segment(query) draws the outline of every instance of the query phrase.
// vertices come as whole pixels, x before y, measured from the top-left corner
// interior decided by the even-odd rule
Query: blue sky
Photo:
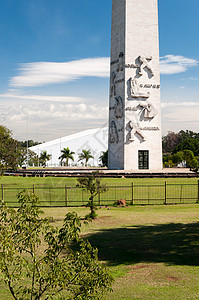
[[[74,1],[64,0],[0,0],[0,123],[13,131],[14,137],[23,140],[27,138],[42,141],[46,141],[86,129],[106,126],[108,118],[109,68],[111,21],[111,0],[78,0]],[[176,131],[188,129],[199,132],[199,124],[198,120],[199,110],[199,20],[198,16],[199,6],[199,0],[159,0],[159,26],[160,36],[162,119],[163,135],[168,131]]]

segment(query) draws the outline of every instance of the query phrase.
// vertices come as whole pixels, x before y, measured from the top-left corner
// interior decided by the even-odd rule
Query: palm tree
[[[75,152],[71,151],[70,150],[68,146],[67,148],[63,148],[63,150],[61,150],[62,155],[58,158],[61,159],[61,166],[64,159],[66,160],[66,166],[70,165],[69,164],[69,160],[70,158],[73,162],[74,160],[73,154],[75,154]]]
[[[99,158],[99,159],[102,163],[103,168],[104,167],[108,167],[108,150],[106,151],[102,151],[102,153],[100,157]]]
[[[48,152],[45,150],[43,150],[40,154],[40,155],[39,159],[42,164],[43,167],[46,167],[46,162],[49,161],[52,155],[46,153]]]
[[[81,153],[79,153],[78,158],[79,156],[79,160],[77,161],[85,160],[85,166],[87,166],[88,161],[90,158],[94,158],[91,154],[91,150],[87,150],[83,149]]]

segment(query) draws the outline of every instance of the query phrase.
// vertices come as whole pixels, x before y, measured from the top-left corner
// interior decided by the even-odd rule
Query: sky
[[[111,0],[78,0],[74,1],[66,0],[0,0],[0,124],[9,128],[16,139],[23,140],[32,139],[36,141],[47,141],[88,129],[107,126],[108,121],[109,73],[111,26]],[[199,0],[159,0],[160,65],[161,79],[162,124],[163,136],[169,131],[189,130],[199,132],[199,20],[198,16],[199,6]]]

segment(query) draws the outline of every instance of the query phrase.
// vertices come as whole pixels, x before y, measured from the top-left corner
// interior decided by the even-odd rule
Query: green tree
[[[87,150],[83,149],[81,153],[78,154],[78,159],[79,157],[78,161],[82,161],[85,160],[85,165],[86,167],[90,158],[94,158],[91,154],[91,150]]]
[[[172,156],[172,159],[173,163],[177,165],[179,163],[183,162],[184,160],[184,152],[182,151],[180,151],[176,153]]]
[[[89,200],[87,206],[88,207],[90,208],[90,212],[87,216],[86,214],[86,219],[95,219],[97,216],[96,211],[97,207],[94,202],[94,198],[99,194],[103,192],[107,191],[107,189],[106,184],[101,182],[101,178],[97,177],[99,176],[99,173],[97,172],[93,172],[92,174],[86,177],[82,178],[81,177],[77,179],[78,183],[77,186],[89,192],[90,194]]]
[[[7,169],[16,170],[19,164],[21,152],[21,149],[19,144],[17,140],[15,140],[12,136],[12,132],[7,128],[3,126],[0,126],[0,170],[2,171]]]
[[[74,160],[74,156],[72,155],[76,153],[71,151],[70,150],[68,146],[67,148],[63,148],[63,150],[61,150],[62,155],[58,158],[61,160],[61,166],[64,159],[65,161],[66,159],[66,166],[70,165],[69,164],[69,160],[75,161]]]
[[[186,150],[182,151],[184,152],[184,159],[186,162],[188,167],[190,167],[190,169],[196,171],[197,173],[198,169],[198,162],[194,155],[194,153],[190,150]]]
[[[104,167],[108,167],[108,149],[107,151],[103,151],[100,157],[99,158],[99,159],[102,163],[103,168]]]
[[[29,149],[28,150],[28,160],[27,158],[27,149],[25,148],[21,148],[21,152],[19,162],[19,166],[21,167],[28,161],[28,165],[31,166],[38,166],[38,155],[34,152]]]
[[[173,150],[172,154],[174,154],[180,151],[189,150],[193,152],[195,156],[199,155],[199,140],[191,138],[187,138],[183,140],[173,149]]]
[[[60,297],[59,299],[101,299],[102,295],[110,289],[112,278],[104,267],[99,263],[97,255],[97,250],[92,247],[89,242],[79,238],[81,223],[79,218],[76,213],[68,213],[64,221],[63,226],[59,229],[50,225],[49,219],[39,217],[42,212],[38,207],[38,199],[36,195],[23,191],[17,195],[20,206],[18,210],[12,209],[8,209],[2,202],[0,208],[0,277],[9,288],[12,298],[16,300],[27,300],[56,299]]]
[[[185,151],[180,151],[176,153],[172,156],[172,162],[176,164],[183,161],[186,161],[186,165],[192,170],[197,172],[198,170],[198,161],[194,154],[191,150],[183,150]]]
[[[48,152],[45,150],[43,150],[40,155],[39,160],[41,163],[43,167],[46,167],[47,160],[48,162],[51,158],[51,155],[46,153]]]

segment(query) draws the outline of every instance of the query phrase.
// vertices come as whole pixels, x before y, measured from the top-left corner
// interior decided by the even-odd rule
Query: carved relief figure
[[[134,135],[137,133],[141,137],[143,141],[146,141],[146,137],[145,136],[139,127],[139,124],[135,122],[131,121],[130,120],[128,124],[130,129],[129,135],[129,139],[127,140],[132,141],[134,141]]]
[[[111,121],[110,126],[110,138],[109,136],[110,140],[110,143],[118,143],[119,141],[119,137],[116,124],[115,121]]]
[[[123,71],[124,67],[124,53],[122,52],[120,52],[119,56],[119,60],[117,68],[117,72],[122,71]]]
[[[122,118],[123,116],[123,102],[121,97],[119,96],[120,97],[115,97],[115,102],[116,100],[114,108],[114,113],[116,118]]]
[[[141,62],[139,73],[140,76],[144,75],[143,74],[143,70],[146,68],[151,72],[151,76],[155,76],[154,75],[153,71],[149,63],[149,61],[153,60],[152,59],[152,56],[149,57],[139,56],[139,59],[138,57],[140,64]]]
[[[150,94],[149,92],[143,92],[140,88],[138,81],[136,78],[132,79],[132,77],[131,77],[128,82],[129,92],[130,93],[128,93],[130,97],[135,98],[147,98],[151,95]]]
[[[116,86],[115,82],[116,76],[115,72],[112,72],[111,75],[111,91],[110,92],[111,96],[115,96],[116,94]]]
[[[152,104],[150,103],[141,103],[140,102],[139,107],[141,107],[142,111],[141,109],[141,115],[143,112],[143,117],[146,119],[153,119],[156,115],[156,111]]]

